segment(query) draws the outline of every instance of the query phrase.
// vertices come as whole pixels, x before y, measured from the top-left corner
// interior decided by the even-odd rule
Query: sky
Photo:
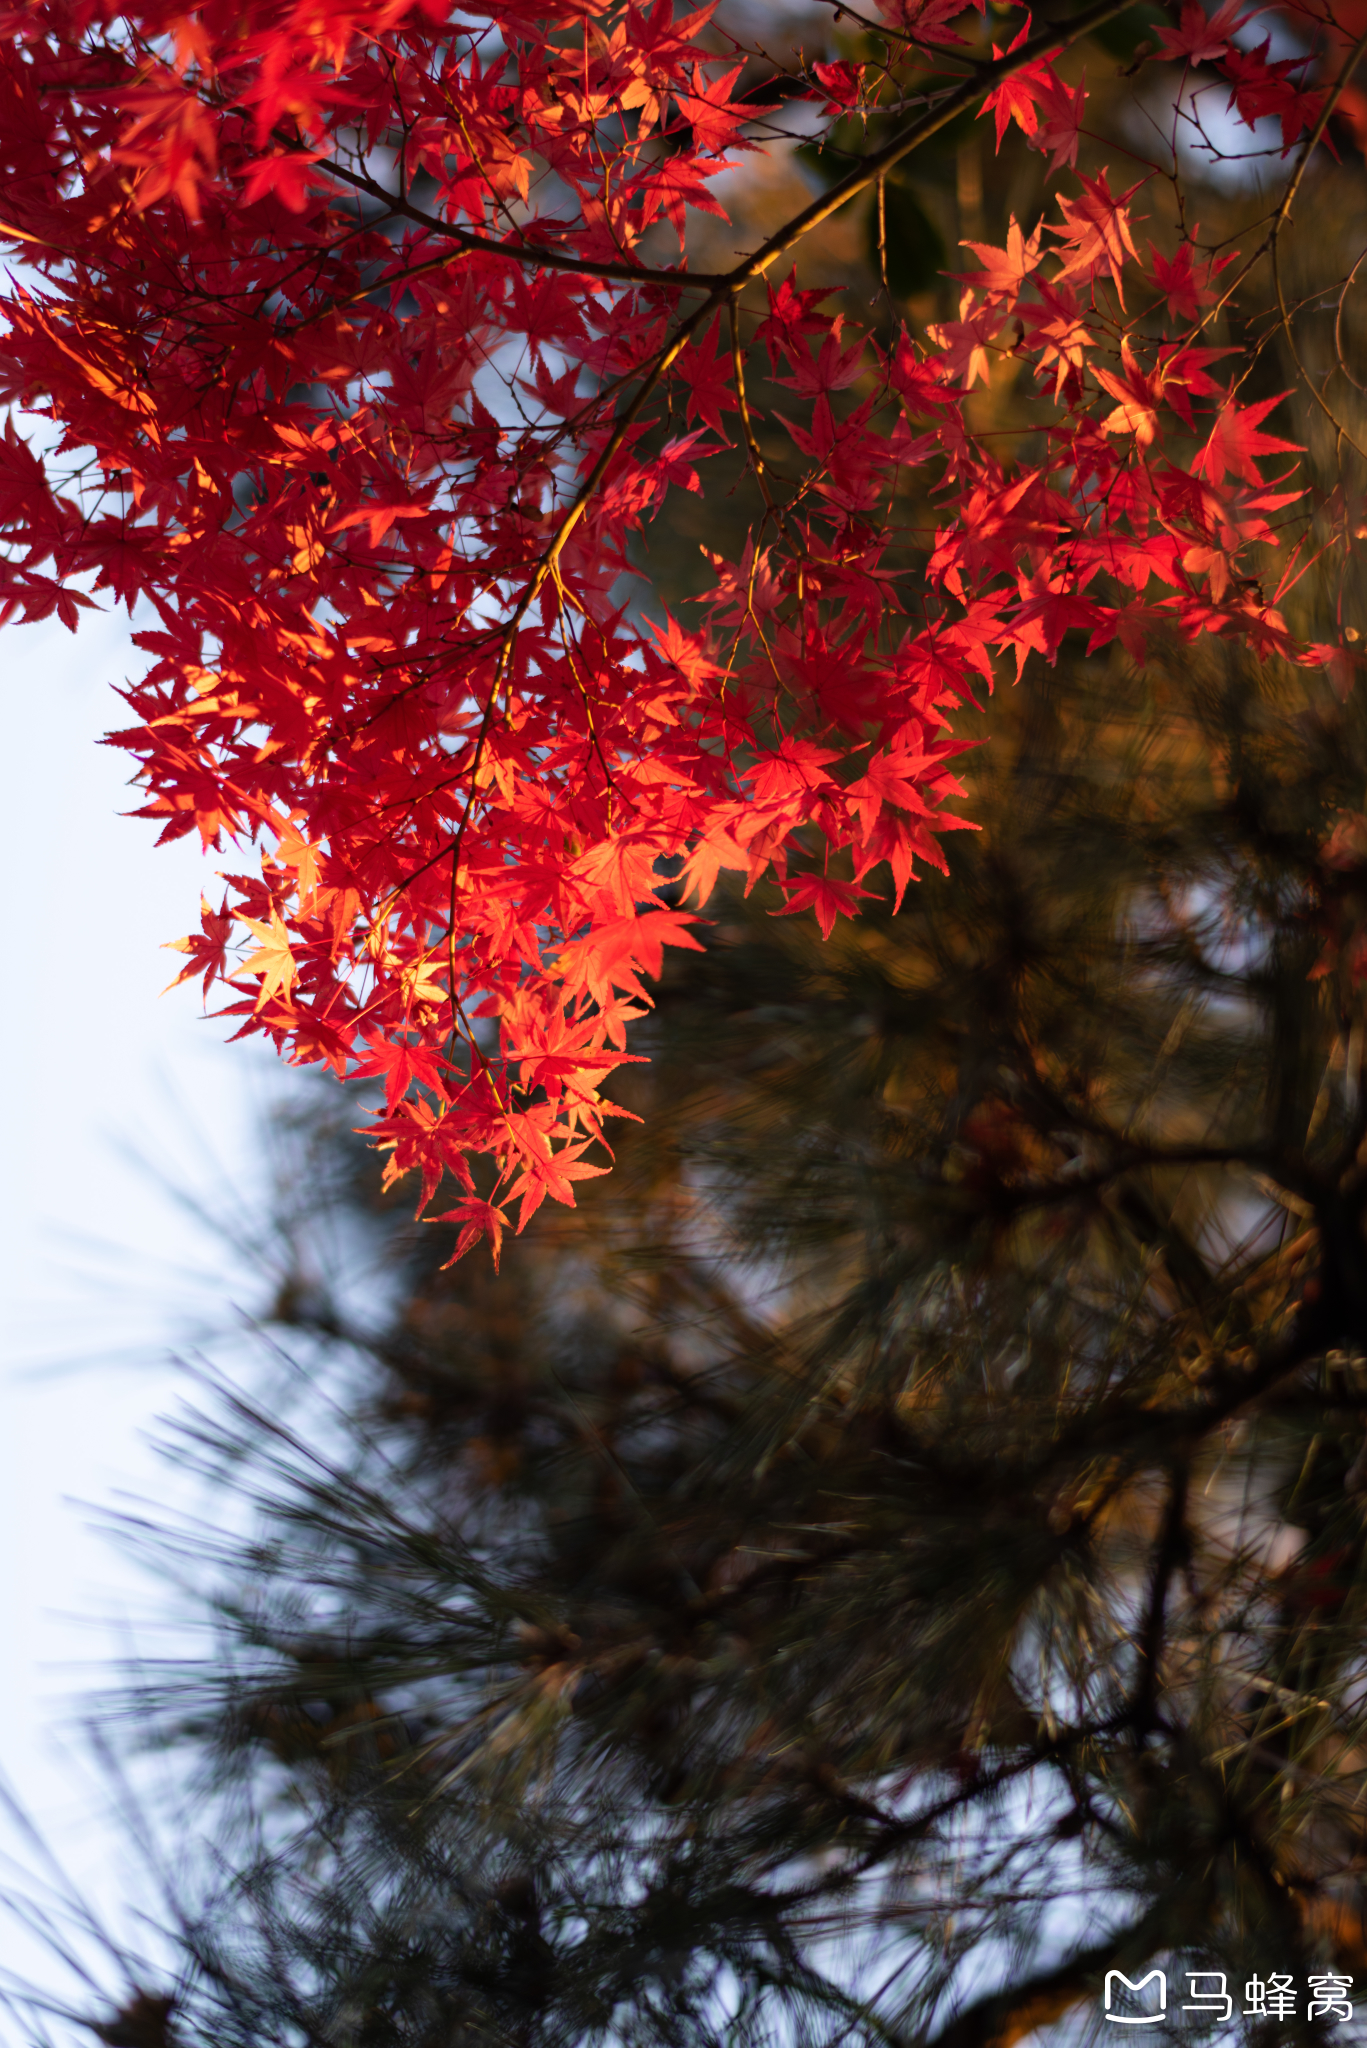
[[[126,757],[97,743],[122,709],[113,689],[140,661],[122,618],[88,615],[76,637],[56,623],[0,628],[0,672],[11,765],[0,827],[8,910],[0,1024],[8,1099],[0,1333],[0,1770],[48,1839],[107,1910],[130,1892],[129,1854],[107,1812],[107,1796],[73,1742],[78,1700],[149,1607],[149,1590],[130,1561],[92,1530],[89,1503],[113,1502],[120,1491],[163,1497],[166,1483],[147,1444],[148,1427],[177,1400],[170,1350],[250,1304],[251,1277],[166,1188],[171,1182],[214,1208],[252,1199],[252,1120],[275,1082],[259,1052],[223,1045],[224,1027],[202,1019],[195,989],[159,994],[182,963],[160,945],[196,926],[200,884],[212,886],[213,868],[188,841],[154,850],[154,827],[119,815],[131,807]],[[16,1930],[0,1927],[0,1963],[41,1973],[48,1967]]]

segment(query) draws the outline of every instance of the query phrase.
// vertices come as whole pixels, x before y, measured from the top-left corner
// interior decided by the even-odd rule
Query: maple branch
[[[457,242],[464,249],[544,268],[593,277],[686,290],[709,287],[709,308],[760,276],[800,239],[829,218],[1006,79],[1057,52],[1128,10],[1134,0],[1097,0],[1094,5],[1045,30],[1017,50],[988,63],[974,63],[968,75],[933,108],[807,206],[728,273],[705,273],[676,268],[657,269],[569,256],[557,250],[525,245],[521,248],[480,235],[430,214],[371,178],[330,160],[317,168],[383,203],[390,211]]]
[[[1367,452],[1337,416],[1311,379],[1297,347],[1285,298],[1279,259],[1279,239],[1281,230],[1290,218],[1290,211],[1312,156],[1367,47],[1367,31],[1363,32],[1350,53],[1337,80],[1308,135],[1292,178],[1274,215],[1264,245],[1271,258],[1274,285],[1282,327],[1293,364],[1306,389],[1339,435],[1359,454],[1367,458]]]
[[[505,629],[494,684],[478,746],[483,747],[494,701],[507,674],[517,633],[548,578],[555,572],[560,556],[604,480],[612,462],[658,384],[683,351],[696,330],[729,294],[718,288],[678,328],[672,338],[638,372],[642,380],[638,391],[620,416],[580,492],[566,512],[544,555],[539,559],[532,576]]]
[[[1305,387],[1337,433],[1359,454],[1367,455],[1312,382],[1296,345],[1280,273],[1279,236],[1290,218],[1291,208],[1312,158],[1367,46],[1367,31],[1357,41],[1308,134],[1285,193],[1271,217],[1266,235],[1202,318],[1192,327],[1190,339],[1194,342],[1215,321],[1265,254],[1270,257],[1280,320],[1294,368]],[[1363,258],[1343,285],[1345,293]],[[1336,343],[1340,327],[1336,318]],[[1261,353],[1263,341],[1253,353]]]
[[[1308,134],[1287,189],[1273,216],[1268,239],[1274,241],[1287,220],[1314,151],[1325,134],[1329,122],[1350,82],[1357,65],[1367,48],[1367,31],[1363,32],[1349,54],[1338,78]]]
[[[731,349],[740,422],[752,470],[768,511],[772,515],[785,538],[793,545],[793,537],[786,515],[774,498],[768,485],[766,466],[755,433],[746,390],[743,353],[740,340],[737,305],[733,298],[728,308],[731,339]]]
[[[453,259],[449,254],[429,258],[361,285],[351,292],[330,296],[308,313],[291,323],[285,331],[298,332],[340,308],[363,301],[382,289],[392,290],[398,286],[407,286],[411,281],[445,268]]]
[[[724,284],[729,273],[693,273],[683,269],[660,269],[575,257],[558,250],[524,243],[521,247],[493,239],[457,225],[414,205],[405,197],[392,193],[377,181],[331,160],[317,166],[323,171],[384,204],[391,214],[408,219],[432,232],[442,234],[466,251],[510,259],[537,268],[617,281],[689,288]]]
[[[852,171],[798,213],[729,274],[725,287],[732,292],[761,275],[803,236],[841,210],[848,201],[862,193],[1001,82],[1038,61],[1070,46],[1074,41],[1126,11],[1132,0],[1099,0],[1097,4],[1039,34],[1028,43],[990,64],[975,64],[968,77],[937,106],[880,149],[862,159]]]
[[[0,237],[28,243],[40,248],[53,250],[60,254],[69,255],[73,253],[58,244],[52,243],[0,218]]]
[[[1367,257],[1367,248],[1355,262],[1340,288],[1335,316],[1334,335],[1335,356],[1339,368],[1354,388],[1367,395],[1367,387],[1353,376],[1346,363],[1343,341],[1343,321],[1347,294],[1355,283]]]
[[[500,654],[496,691],[505,676],[518,630],[654,389],[712,313],[735,298],[798,241],[970,107],[1001,80],[1068,45],[1078,37],[1125,11],[1133,0],[1099,0],[1097,4],[1044,33],[992,66],[980,65],[939,106],[867,159],[822,197],[813,201],[712,287],[707,296],[651,361],[639,367],[641,386],[622,414],[577,498],[568,509],[510,619]],[[660,280],[698,285],[700,278],[662,272]]]
[[[566,626],[565,613],[576,606],[566,589],[557,564],[553,576],[558,603],[557,622],[561,642],[572,677],[583,704],[591,743],[604,775],[607,786],[619,801],[626,801],[604,753],[599,737],[591,698],[576,661],[573,634]],[[578,605],[581,614],[587,622],[588,614]]]

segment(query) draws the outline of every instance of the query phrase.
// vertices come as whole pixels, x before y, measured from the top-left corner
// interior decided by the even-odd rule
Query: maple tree
[[[1346,95],[1363,40],[1305,5],[1306,55],[1275,59],[1232,0],[1211,18],[1192,0],[1156,36],[1160,60],[1211,81],[1243,124],[1278,117],[1283,189],[1248,252],[1206,246],[1179,207],[1171,234],[1149,218],[1177,158],[1080,170],[1090,97],[1071,55],[1127,5],[1107,0],[1044,26],[1009,6],[986,22],[951,0],[887,0],[874,20],[839,10],[846,42],[758,67],[713,12],[573,3],[463,11],[442,0],[111,6],[58,0],[8,7],[0,40],[1,233],[14,245],[0,398],[54,423],[44,442],[8,421],[0,457],[0,601],[8,618],[77,617],[103,597],[141,608],[126,747],[163,836],[258,851],[182,942],[186,974],[294,1060],[385,1080],[374,1136],[429,1203],[450,1175],[458,1250],[575,1193],[614,1106],[603,1094],[667,947],[684,947],[721,871],[774,882],[782,912],[813,912],[824,933],[889,883],[896,900],[958,826],[954,712],[1066,639],[1142,657],[1151,632],[1232,636],[1254,653],[1320,664],[1340,651],[1295,639],[1278,607],[1344,507],[1306,506],[1274,395],[1244,391],[1254,359],[1212,328],[1248,265],[1276,252],[1308,166]],[[918,329],[895,300],[888,200],[911,154],[966,116],[1048,159],[1039,217],[966,254],[957,309]],[[722,270],[688,267],[688,219],[724,217],[718,175],[763,147],[778,104],[825,128],[834,181]],[[750,507],[742,546],[710,557],[708,586],[668,613],[642,587],[640,540],[672,494],[707,494],[739,453]],[[807,237],[862,197],[892,318],[859,321],[791,271]],[[760,449],[759,394],[793,450],[781,474]]]

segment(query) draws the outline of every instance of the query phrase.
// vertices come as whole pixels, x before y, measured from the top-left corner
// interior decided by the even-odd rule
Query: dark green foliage
[[[185,1755],[228,1873],[187,1923],[181,2035],[224,2044],[878,2043],[1004,2044],[1064,2014],[1086,2019],[1106,1968],[1288,1972],[1367,1969],[1360,1899],[1367,1282],[1363,1011],[1348,972],[1367,908],[1367,730],[1323,679],[1264,677],[1185,649],[1141,676],[1077,661],[992,707],[993,744],[970,759],[977,832],[955,840],[951,873],[822,943],[757,900],[715,904],[706,954],[676,967],[645,1025],[617,1172],[512,1245],[499,1278],[477,1259],[445,1270],[446,1233],[399,1223],[339,1123],[295,1136],[292,1243],[273,1322],[300,1371],[290,1427],[222,1395],[179,1448],[256,1500],[251,1541],[167,1540],[217,1616],[218,1646],[201,1664],[146,1677],[139,1714]]]
[[[1169,26],[1173,18],[1170,11],[1151,0],[1141,0],[1139,4],[1104,24],[1094,32],[1097,41],[1113,57],[1131,63],[1143,49],[1159,48],[1155,31]]]

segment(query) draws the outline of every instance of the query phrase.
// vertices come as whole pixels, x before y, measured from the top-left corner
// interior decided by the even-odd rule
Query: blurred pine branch
[[[1076,659],[992,708],[992,744],[971,757],[980,832],[957,839],[949,876],[821,941],[757,899],[715,903],[706,953],[673,966],[631,1077],[619,1171],[510,1246],[500,1277],[383,1202],[347,1118],[303,1118],[290,1138],[274,1336],[308,1374],[291,1422],[214,1393],[179,1453],[256,1501],[251,1539],[162,1536],[169,1559],[218,1616],[218,1651],[141,1679],[138,1722],[187,1751],[229,1875],[188,1926],[181,2030],[204,2041],[1002,2044],[1091,2004],[1107,1968],[1262,1970],[1367,1969],[1361,1906],[1367,1357],[1362,1003],[1347,967],[1367,934],[1367,723],[1324,679],[1254,674],[1218,649],[1135,672]]]

